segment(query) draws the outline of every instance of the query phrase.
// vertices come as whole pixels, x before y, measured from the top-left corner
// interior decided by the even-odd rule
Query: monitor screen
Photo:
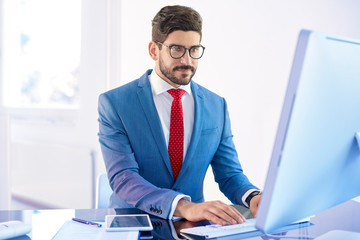
[[[360,132],[360,41],[306,30],[302,30],[300,33],[276,137],[262,198],[258,212],[256,226],[264,232],[270,232],[275,229],[310,216],[355,197],[360,195],[360,145],[355,135]]]

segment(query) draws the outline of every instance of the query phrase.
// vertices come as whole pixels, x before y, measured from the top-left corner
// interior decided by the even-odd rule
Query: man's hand
[[[253,199],[252,197],[250,201],[250,205],[249,207],[250,211],[255,218],[258,210],[258,207],[261,199],[261,195],[257,195],[253,197]]]
[[[246,219],[233,207],[226,204],[220,201],[212,201],[200,203],[193,203],[184,199],[180,199],[174,213],[174,216],[182,217],[190,221],[197,222],[197,221],[206,220],[222,225],[231,224],[243,223]]]

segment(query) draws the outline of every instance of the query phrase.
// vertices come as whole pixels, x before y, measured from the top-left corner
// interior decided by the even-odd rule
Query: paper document
[[[104,226],[100,228],[98,227],[84,224],[69,220],[68,222],[67,220],[51,240],[74,240],[72,239],[81,240],[90,240],[94,239],[109,240],[117,239],[128,240],[135,240],[139,239],[139,231],[112,232],[107,232]]]

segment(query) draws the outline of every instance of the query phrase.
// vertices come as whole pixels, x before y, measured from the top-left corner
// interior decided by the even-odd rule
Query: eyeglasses
[[[160,42],[157,42],[157,43],[169,48],[170,50],[170,56],[175,59],[179,59],[183,57],[187,49],[189,52],[190,57],[194,59],[200,59],[203,55],[205,48],[204,46],[200,45],[193,46],[189,48],[179,45],[172,45],[168,46]]]

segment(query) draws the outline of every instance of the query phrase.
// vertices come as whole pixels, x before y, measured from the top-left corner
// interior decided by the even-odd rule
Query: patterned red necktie
[[[173,100],[171,108],[170,123],[170,131],[168,149],[170,160],[174,178],[175,181],[181,169],[183,158],[184,136],[183,112],[181,98],[185,91],[181,89],[172,89],[167,91],[171,94],[174,99]]]

